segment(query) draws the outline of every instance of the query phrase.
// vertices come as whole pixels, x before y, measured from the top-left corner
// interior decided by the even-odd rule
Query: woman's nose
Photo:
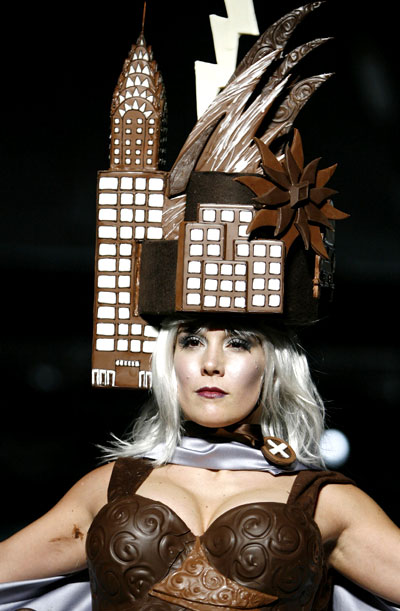
[[[216,347],[212,346],[208,346],[204,353],[203,357],[202,368],[202,374],[211,376],[214,375],[223,376],[225,369],[224,359],[222,350]]]

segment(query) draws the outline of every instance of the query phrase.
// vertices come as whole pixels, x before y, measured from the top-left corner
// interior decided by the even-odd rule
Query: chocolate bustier
[[[151,463],[142,459],[119,459],[114,467],[109,489],[109,501],[96,516],[87,536],[87,552],[92,591],[93,611],[182,611],[189,609],[196,611],[231,611],[242,608],[248,611],[273,609],[281,611],[322,610],[327,607],[329,596],[326,590],[326,570],[321,536],[313,515],[320,488],[327,483],[350,483],[348,479],[338,474],[320,471],[302,471],[297,476],[287,503],[263,502],[242,505],[229,510],[217,518],[201,537],[196,537],[179,517],[165,504],[134,494],[152,469]]]

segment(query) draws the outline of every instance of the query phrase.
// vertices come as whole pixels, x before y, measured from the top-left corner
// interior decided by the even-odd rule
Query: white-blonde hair
[[[265,354],[265,368],[263,385],[259,400],[262,406],[261,425],[263,436],[270,435],[279,437],[288,442],[295,451],[299,460],[304,464],[311,467],[322,467],[323,463],[320,450],[320,441],[324,428],[324,404],[312,380],[307,359],[302,349],[290,332],[256,322],[253,315],[250,319],[231,319],[227,331],[258,338]],[[178,402],[177,384],[174,367],[174,351],[177,334],[182,325],[197,329],[208,327],[208,323],[201,319],[175,319],[165,320],[159,332],[152,358],[152,393],[149,400],[143,408],[132,429],[125,439],[119,439],[115,437],[108,448],[103,448],[105,459],[113,459],[123,456],[142,456],[159,444],[163,444],[162,456],[156,464],[163,464],[169,461],[182,436],[184,418]]]

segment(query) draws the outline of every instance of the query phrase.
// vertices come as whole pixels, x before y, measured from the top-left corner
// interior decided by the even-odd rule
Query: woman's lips
[[[200,396],[210,399],[221,398],[227,394],[225,391],[217,387],[203,387],[199,389],[195,392]]]

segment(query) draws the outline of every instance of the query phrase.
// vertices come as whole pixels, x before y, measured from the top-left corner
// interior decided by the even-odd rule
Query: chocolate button
[[[287,467],[293,464],[296,460],[296,455],[293,449],[288,444],[278,437],[269,436],[264,438],[264,445],[260,448],[265,458],[272,464],[282,467]]]

